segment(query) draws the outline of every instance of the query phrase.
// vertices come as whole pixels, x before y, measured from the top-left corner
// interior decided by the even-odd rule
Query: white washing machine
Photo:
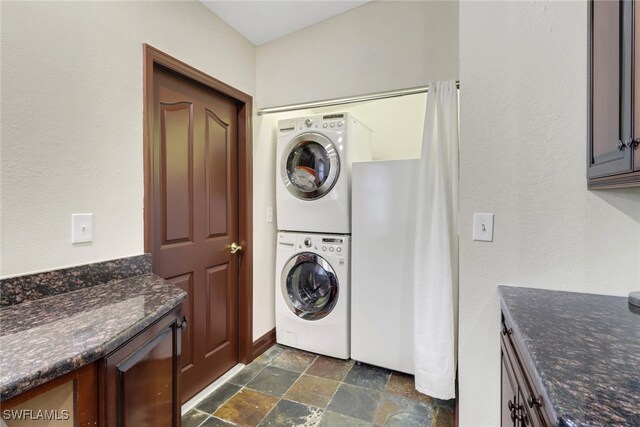
[[[276,264],[276,332],[277,342],[284,345],[341,359],[348,359],[350,355],[350,284],[350,267],[349,263],[350,237],[342,235],[278,232]]]
[[[351,196],[350,183],[352,162],[368,161],[372,160],[371,149],[372,131],[349,113],[336,113],[325,115],[309,116],[279,121],[276,158],[276,190],[277,224],[279,230],[327,233],[351,233]]]

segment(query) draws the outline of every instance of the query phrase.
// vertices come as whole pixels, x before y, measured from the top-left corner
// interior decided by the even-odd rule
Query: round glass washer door
[[[281,177],[286,188],[294,196],[304,200],[311,200],[320,198],[327,194],[335,184],[338,178],[340,170],[339,156],[333,143],[326,136],[313,132],[300,134],[290,142],[281,160]]]
[[[281,288],[283,297],[289,309],[300,318],[307,320],[318,320],[324,318],[334,309],[338,299],[339,291],[337,276],[328,262],[319,255],[307,252],[303,252],[296,255],[289,260],[283,270]]]

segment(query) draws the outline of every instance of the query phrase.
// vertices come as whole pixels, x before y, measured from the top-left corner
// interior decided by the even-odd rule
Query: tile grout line
[[[328,410],[329,405],[330,405],[341,386],[344,384],[344,380],[348,375],[351,371],[355,365],[355,361],[353,361],[350,368],[349,369],[345,374],[341,381],[339,382],[338,386],[334,392],[327,406],[326,410]],[[349,360],[353,360],[353,359],[350,358]],[[345,414],[340,414],[343,415]]]
[[[224,383],[221,387],[225,384],[228,384],[240,387],[236,392],[226,399],[208,416],[198,427],[202,426],[209,418],[216,418],[221,420],[234,426],[239,425],[229,420],[223,418],[215,417],[213,414],[219,409],[227,403],[234,397],[241,392],[246,388],[246,384],[244,385],[234,384],[229,381],[235,377],[235,375]],[[247,384],[260,374],[264,369],[261,370],[247,382]],[[266,366],[270,366],[270,362],[269,364],[264,364],[266,369]],[[240,374],[243,371],[239,371],[236,375]],[[249,387],[248,390],[255,391]],[[206,413],[206,412],[199,410],[199,412]],[[245,368],[249,366],[252,362],[250,364],[245,366]]]
[[[376,415],[381,404],[383,399],[382,398],[382,391],[378,390],[371,389],[364,387],[352,384],[342,382],[347,385],[348,385],[365,390],[370,391],[375,391],[379,394],[379,398],[376,404],[375,410],[374,411],[373,418],[370,422],[372,426],[376,426],[375,421]],[[386,387],[390,378],[391,374],[390,374],[388,379],[385,383],[384,389],[385,388],[386,390]],[[354,361],[354,365],[351,367],[355,366],[355,363],[362,363]],[[348,376],[345,376],[345,380],[346,378]],[[385,423],[386,425],[386,421],[385,419]]]
[[[319,356],[314,354],[314,357],[312,361],[305,369],[302,373],[301,373],[276,366],[274,367],[286,370],[290,372],[295,372],[299,374],[298,378],[290,385],[282,396],[278,398],[278,400],[271,410],[266,413],[263,417],[257,424],[256,426],[259,426],[277,406],[284,397],[293,386],[302,376],[309,368],[317,358]],[[273,359],[271,361],[267,366],[271,366],[271,363],[281,355],[285,352],[284,351]],[[301,350],[295,349],[296,352]],[[311,353],[305,352],[308,354],[313,354]]]
[[[203,414],[206,414],[207,416],[201,423],[197,424],[197,426],[195,427],[199,427],[203,425],[211,416],[211,415],[206,413],[206,412],[199,410],[198,409],[194,407],[191,411],[188,412],[194,411],[199,412]]]
[[[301,379],[304,374],[311,377],[334,382],[338,383],[338,385],[331,396],[327,405],[323,408],[314,405],[288,398],[286,399],[293,402],[298,403],[305,406],[310,407],[316,408],[323,411],[323,415],[328,410],[328,406],[331,402],[335,396],[339,387],[342,383],[342,381],[337,381],[317,375],[309,374],[308,371],[315,362],[321,357],[329,357],[324,355],[315,354],[313,360],[301,374],[299,378],[290,387],[285,394],[286,395],[297,381]],[[347,372],[347,375],[351,368],[354,366],[352,365]],[[347,360],[352,360],[351,358]],[[283,398],[285,397],[283,394]]]
[[[284,399],[285,395],[289,392],[296,382],[300,380],[306,373],[316,360],[318,360],[319,355],[307,352],[309,354],[313,354],[314,356],[313,360],[309,364],[299,376],[291,385],[283,395],[281,399],[280,400]],[[308,407],[314,407],[316,406],[306,404],[301,402],[295,402],[304,405]],[[322,410],[322,414],[324,414],[324,409],[318,408],[318,409]],[[321,420],[319,420],[317,425],[319,424]]]
[[[386,396],[403,399],[416,403],[422,406],[430,406],[433,416],[432,422],[436,421],[438,413],[442,407],[432,400],[429,404],[416,399],[387,391],[393,375],[394,371],[386,369],[389,373],[381,389],[370,388],[345,382],[349,374],[359,362],[352,359],[347,359],[347,364],[350,360],[352,363],[342,379],[343,380],[337,381],[319,375],[315,375],[308,373],[312,365],[318,361],[323,355],[316,354],[292,347],[280,346],[283,351],[271,359],[268,363],[264,363],[264,367],[244,385],[230,383],[231,378],[225,383],[240,387],[237,391],[222,403],[210,414],[194,407],[193,409],[197,412],[208,416],[197,426],[200,427],[206,423],[211,418],[219,419],[231,425],[238,425],[227,419],[215,417],[213,414],[221,407],[227,403],[234,397],[245,389],[257,392],[264,393],[246,386],[259,375],[268,367],[272,367],[284,370],[299,375],[296,379],[287,389],[282,396],[270,396],[278,398],[274,405],[260,420],[256,425],[262,423],[273,411],[283,399],[291,401],[304,406],[310,409],[314,408],[321,411],[321,416],[316,425],[322,421],[325,413],[330,412],[329,407],[341,386],[346,385],[365,391],[370,392],[374,391],[378,393],[378,399],[371,425],[375,425],[375,417],[382,403]],[[293,387],[304,375],[329,381],[336,381],[338,385],[329,399],[327,405],[323,408],[292,399],[284,398]],[[298,352],[309,355],[313,357],[307,366],[300,372],[278,366],[274,366],[273,363],[288,350],[294,353]],[[338,414],[361,421],[368,422],[358,418],[354,418],[344,414],[338,413]]]
[[[240,388],[232,395],[220,404],[210,415],[213,419],[214,415],[212,415],[216,412],[244,389],[244,386],[240,386]],[[229,420],[227,420],[223,418],[215,417],[216,418],[221,419],[222,421],[230,423],[235,426],[237,424]],[[237,385],[228,382],[224,383],[226,384]]]

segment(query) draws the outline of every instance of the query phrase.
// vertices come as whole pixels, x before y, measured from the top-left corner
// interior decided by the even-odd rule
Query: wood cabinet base
[[[3,417],[5,410],[14,410],[17,418],[25,411],[44,411],[63,416],[64,425],[83,427],[129,426],[134,427],[180,427],[181,417],[180,390],[179,386],[181,337],[181,307],[179,306],[170,312],[102,359],[36,387],[2,403]],[[28,426],[34,424],[28,420],[19,421],[11,420],[11,414],[4,421],[10,426]]]
[[[599,178],[591,179],[588,180],[588,189],[591,190],[605,189],[620,188],[636,187],[640,186],[640,171],[635,172]],[[640,158],[640,152],[637,157]]]
[[[180,329],[179,325],[180,309],[176,309],[100,361],[100,414],[103,421],[101,425],[111,427],[144,427],[173,427],[180,426],[180,394],[179,383]]]
[[[501,427],[541,427],[558,425],[552,419],[547,412],[548,403],[544,402],[541,395],[532,379],[532,373],[527,370],[513,337],[514,331],[502,316],[502,328],[500,336],[501,352]]]

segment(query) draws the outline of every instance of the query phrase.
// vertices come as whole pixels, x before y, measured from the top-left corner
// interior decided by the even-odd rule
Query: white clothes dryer
[[[349,113],[335,113],[335,114],[311,116],[279,121],[276,158],[276,191],[277,225],[279,230],[327,233],[351,233],[351,191],[350,186],[352,162],[367,161],[372,160],[371,147],[372,131]]]
[[[348,359],[350,355],[350,285],[350,268],[349,263],[350,237],[342,235],[279,232],[276,260],[276,293],[275,309],[276,315],[276,340],[280,344],[341,359]]]

